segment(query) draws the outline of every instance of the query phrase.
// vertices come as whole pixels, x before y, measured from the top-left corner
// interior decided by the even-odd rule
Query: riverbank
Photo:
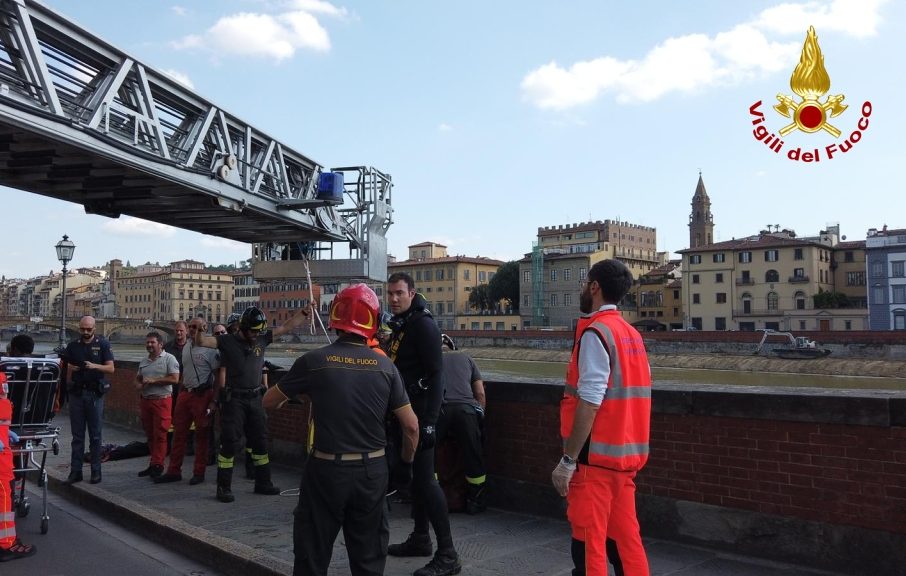
[[[830,357],[808,360],[786,360],[752,355],[748,356],[723,354],[649,354],[649,360],[652,367],[717,370],[732,370],[750,372],[769,372],[826,375],[883,377],[888,378],[906,378],[906,361],[895,361],[841,358],[835,359]],[[467,352],[475,358],[507,360],[553,362],[568,363],[570,351],[520,348],[489,348],[469,348]]]

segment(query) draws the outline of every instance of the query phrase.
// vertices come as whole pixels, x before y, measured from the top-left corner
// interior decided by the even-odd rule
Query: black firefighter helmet
[[[242,314],[239,320],[239,326],[241,330],[256,330],[260,332],[267,330],[267,320],[265,314],[258,308],[253,306],[247,308]]]

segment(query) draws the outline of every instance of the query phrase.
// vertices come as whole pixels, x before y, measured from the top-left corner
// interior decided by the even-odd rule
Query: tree
[[[824,291],[819,288],[819,292],[813,296],[814,308],[819,309],[827,309],[848,308],[853,307],[847,295],[834,291]]]
[[[469,304],[472,309],[475,309],[483,312],[492,308],[491,303],[492,302],[489,295],[489,289],[487,284],[481,284],[472,289],[469,298]]]
[[[506,300],[508,306],[514,310],[519,310],[519,265],[517,261],[510,261],[501,266],[491,279],[488,285],[490,301],[497,303],[501,300]]]

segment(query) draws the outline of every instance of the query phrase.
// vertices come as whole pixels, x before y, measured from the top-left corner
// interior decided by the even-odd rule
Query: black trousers
[[[429,449],[418,450],[413,461],[413,480],[411,485],[412,499],[412,517],[415,521],[414,532],[422,534],[428,534],[429,523],[433,527],[437,541],[438,549],[453,549],[453,544],[446,498],[435,474],[435,451],[433,447]]]
[[[437,424],[437,443],[440,444],[450,434],[456,441],[462,453],[465,474],[468,479],[483,479],[486,474],[483,455],[482,438],[479,416],[474,406],[464,403],[444,404],[444,406]]]
[[[326,576],[331,559],[334,542],[341,528],[344,534],[351,575],[356,576],[376,576],[384,573],[389,537],[389,525],[387,515],[386,493],[389,477],[388,467],[384,457],[361,461],[339,462],[310,457],[304,469],[298,506],[294,512],[293,542],[295,559],[293,576]]]
[[[221,407],[221,423],[220,456],[229,459],[234,457],[238,443],[244,434],[246,438],[246,445],[251,448],[253,453],[261,455],[267,454],[267,429],[265,415],[260,394],[251,398],[245,399],[233,398]]]

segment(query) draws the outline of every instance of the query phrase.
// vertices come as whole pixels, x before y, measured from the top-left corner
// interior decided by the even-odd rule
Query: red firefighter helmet
[[[380,302],[374,291],[364,284],[356,284],[342,290],[336,297],[331,308],[329,322],[330,328],[341,330],[367,338],[373,338],[379,326],[379,318]]]

